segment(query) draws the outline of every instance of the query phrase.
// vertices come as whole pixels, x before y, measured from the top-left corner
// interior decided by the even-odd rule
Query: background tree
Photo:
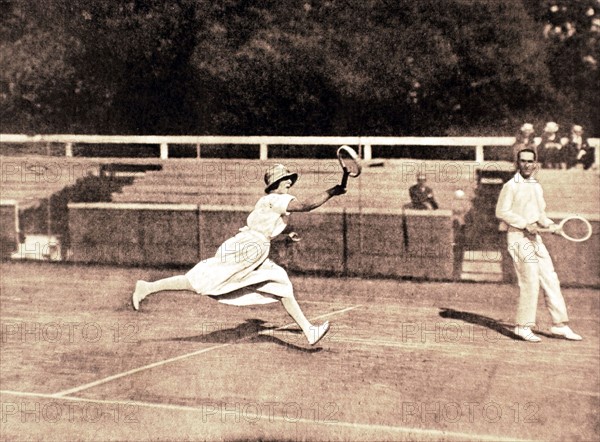
[[[272,0],[126,0],[100,1],[78,0],[46,0],[42,2],[0,1],[0,63],[0,131],[5,132],[56,132],[156,134],[403,135],[477,135],[510,134],[526,120],[540,125],[549,119],[579,122],[594,131],[593,122],[598,95],[598,19],[595,0],[505,0],[501,2],[474,0],[293,0],[285,3]]]
[[[0,3],[0,82],[0,122],[3,131],[32,132],[50,132],[66,130],[62,115],[63,110],[69,108],[77,82],[75,69],[69,62],[70,57],[80,50],[79,42],[63,31],[62,16],[53,9],[45,8],[44,2],[24,2],[10,1]]]
[[[560,115],[565,122],[582,124],[587,127],[588,133],[600,134],[600,122],[597,109],[600,102],[600,77],[599,73],[600,51],[600,3],[596,0],[534,0],[528,3],[529,13],[539,22],[547,47],[547,61],[551,74],[551,83],[564,98],[561,103],[562,109],[555,109],[547,116]]]

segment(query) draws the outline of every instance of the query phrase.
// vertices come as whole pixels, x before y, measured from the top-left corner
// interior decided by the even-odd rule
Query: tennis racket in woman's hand
[[[555,234],[559,234],[569,241],[578,242],[583,242],[590,238],[592,234],[592,227],[588,220],[578,215],[571,215],[562,220],[558,225],[552,228],[546,228],[538,229],[538,232],[550,232]]]
[[[345,189],[347,186],[348,177],[358,177],[362,170],[359,157],[357,153],[350,147],[346,145],[342,145],[337,151],[337,156],[343,171],[343,175],[341,184],[341,187]]]

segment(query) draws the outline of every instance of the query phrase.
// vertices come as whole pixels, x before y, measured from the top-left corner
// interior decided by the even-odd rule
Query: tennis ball
[[[459,189],[460,190],[456,190],[454,194],[456,199],[461,199],[465,197],[465,192],[463,190]]]

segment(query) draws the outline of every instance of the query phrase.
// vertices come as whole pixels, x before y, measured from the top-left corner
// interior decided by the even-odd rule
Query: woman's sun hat
[[[282,180],[290,179],[292,182],[292,186],[297,181],[298,177],[298,173],[291,173],[284,165],[280,164],[276,164],[269,167],[266,172],[264,177],[265,185],[266,183],[265,193],[268,193],[275,189]]]

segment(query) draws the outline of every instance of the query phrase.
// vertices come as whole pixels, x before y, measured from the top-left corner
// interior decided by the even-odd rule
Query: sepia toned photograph
[[[600,431],[600,0],[0,0],[0,441],[8,441],[597,441]]]

